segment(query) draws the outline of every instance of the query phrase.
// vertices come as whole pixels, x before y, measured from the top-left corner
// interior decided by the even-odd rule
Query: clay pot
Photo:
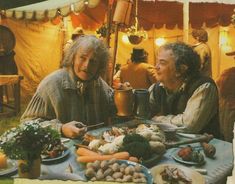
[[[41,172],[41,158],[39,158],[32,161],[26,160],[18,160],[18,173],[20,178],[24,178],[35,179],[39,177]]]
[[[117,110],[117,115],[120,116],[131,116],[133,115],[134,99],[134,95],[132,91],[132,89],[124,89],[122,90],[115,90],[114,93],[114,100]]]

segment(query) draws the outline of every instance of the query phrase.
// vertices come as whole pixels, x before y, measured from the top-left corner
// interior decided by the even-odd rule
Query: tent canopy
[[[98,5],[99,1],[100,0],[57,0],[55,3],[55,0],[47,0],[45,1],[36,3],[15,8],[5,10],[3,13],[7,18],[11,18],[33,20],[42,20],[53,19],[57,17],[58,16],[67,16],[72,12],[78,13],[84,10],[86,7],[93,8]]]
[[[176,25],[181,29],[183,28],[183,1],[179,2],[174,1],[170,0],[163,1],[138,1],[138,17],[139,25],[146,30],[150,30],[153,26],[156,28],[160,28],[164,26],[169,29],[173,29]],[[210,0],[210,3],[203,1],[203,3],[197,0],[193,0],[194,1],[189,3],[189,22],[193,28],[198,28],[202,27],[205,22],[207,27],[214,27],[218,25],[225,26],[229,25],[231,22],[231,17],[234,12],[235,2],[229,4],[225,4],[217,3],[215,2],[224,2],[227,0],[221,0],[213,1],[214,3]],[[135,3],[132,10],[132,16],[131,25],[134,21],[134,17]]]
[[[96,28],[105,21],[105,16],[108,9],[108,0],[55,0],[47,0],[45,1],[25,6],[9,9],[3,12],[7,18],[12,18],[34,20],[43,20],[52,19],[59,15],[66,16],[70,14],[72,18],[74,27],[81,26],[85,28]],[[173,29],[177,25],[181,30],[183,27],[183,0],[162,0],[158,1],[148,0],[138,0],[138,17],[139,25],[146,30],[149,30],[154,27],[156,28],[160,28],[164,26],[169,29]],[[231,17],[234,12],[235,6],[235,2],[224,0],[209,0],[205,1],[189,0],[189,22],[193,28],[203,27],[204,22],[207,27],[213,27],[218,25],[225,26],[229,25],[231,22]],[[133,5],[130,24],[134,24],[135,16],[135,2]],[[82,14],[77,14],[85,9]],[[114,12],[116,2],[114,5],[113,12]]]

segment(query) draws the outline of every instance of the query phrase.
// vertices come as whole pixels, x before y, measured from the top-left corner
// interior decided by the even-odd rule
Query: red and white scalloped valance
[[[100,0],[52,0],[48,0],[41,2],[19,7],[6,10],[2,10],[4,11],[0,12],[8,18],[25,19],[30,20],[34,20],[53,19],[58,15],[62,16],[66,16],[70,14],[72,12],[78,13],[82,11],[87,7],[92,8],[96,7],[99,4]]]

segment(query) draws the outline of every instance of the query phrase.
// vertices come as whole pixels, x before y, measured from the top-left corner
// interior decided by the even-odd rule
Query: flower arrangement
[[[39,122],[35,121],[29,121],[5,132],[0,138],[0,143],[2,151],[6,154],[9,158],[17,160],[27,160],[32,162],[34,160],[40,158],[41,153],[45,150],[52,150],[56,145],[60,144],[60,134],[55,130],[50,127],[42,127]],[[29,166],[30,168],[30,163]]]

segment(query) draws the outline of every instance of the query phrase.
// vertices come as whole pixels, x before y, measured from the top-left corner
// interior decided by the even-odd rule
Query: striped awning
[[[63,17],[68,15],[72,12],[78,13],[82,11],[87,7],[89,8],[93,8],[97,6],[99,4],[100,0],[47,0],[45,1],[28,5],[1,11],[1,14],[7,17],[8,18],[25,19],[30,20],[40,20],[49,19],[49,20],[53,19],[58,16],[63,16]]]

